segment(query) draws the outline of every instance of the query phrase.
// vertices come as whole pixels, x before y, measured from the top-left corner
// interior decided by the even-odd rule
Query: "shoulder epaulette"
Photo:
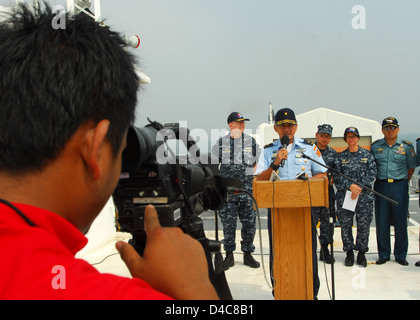
[[[303,142],[304,144],[313,145],[313,142],[307,139],[303,139]]]
[[[371,145],[373,145],[383,139],[378,139],[374,141],[374,143],[373,141]]]
[[[271,143],[266,145],[265,144],[264,149],[269,147],[273,146],[273,143]]]
[[[403,144],[404,143],[410,146],[413,146],[411,142],[406,140],[403,140]]]

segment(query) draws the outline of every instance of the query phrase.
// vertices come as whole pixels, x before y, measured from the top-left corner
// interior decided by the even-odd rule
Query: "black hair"
[[[54,13],[47,4],[34,9],[21,3],[4,22],[0,23],[0,168],[18,173],[30,170],[40,170],[58,156],[80,125],[90,120],[97,122],[107,118],[111,123],[107,136],[115,156],[120,148],[125,131],[134,120],[137,100],[138,80],[134,67],[136,62],[133,56],[127,51],[125,42],[119,34],[84,14],[72,15],[65,14],[59,19],[65,19],[64,29],[55,29],[52,23],[59,13]]]

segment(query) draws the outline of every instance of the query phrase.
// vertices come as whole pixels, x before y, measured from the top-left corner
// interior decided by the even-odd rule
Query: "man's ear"
[[[108,142],[106,138],[110,123],[111,122],[105,119],[100,121],[95,125],[91,126],[86,133],[84,137],[83,145],[82,150],[82,157],[87,168],[87,169],[94,180],[98,179],[101,176],[102,172],[101,162],[105,146]]]

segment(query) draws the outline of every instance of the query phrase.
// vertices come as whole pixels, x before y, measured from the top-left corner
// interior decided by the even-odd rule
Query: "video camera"
[[[146,235],[144,229],[144,214],[147,204],[153,204],[157,211],[160,223],[165,227],[179,227],[186,233],[198,240],[206,240],[202,220],[197,216],[206,210],[219,210],[227,201],[228,192],[241,188],[242,184],[240,180],[229,178],[224,178],[219,175],[218,161],[211,161],[211,155],[201,155],[194,139],[190,137],[188,128],[180,128],[178,124],[168,124],[164,125],[149,120],[150,124],[142,128],[130,126],[127,135],[127,146],[122,155],[122,173],[118,184],[113,194],[113,198],[117,212],[116,217],[118,231],[131,233],[134,239],[130,242],[141,255],[145,247]],[[167,141],[171,139],[180,140],[180,136],[189,153],[196,152],[191,157],[175,155],[167,145]],[[220,245],[210,242],[210,251],[217,250]]]

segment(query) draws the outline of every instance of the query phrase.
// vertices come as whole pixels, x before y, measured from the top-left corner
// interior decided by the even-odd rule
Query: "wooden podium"
[[[311,207],[328,206],[328,179],[310,180],[308,185],[308,181],[297,180],[291,181],[253,181],[253,193],[259,208],[272,208],[272,239],[273,261],[273,273],[275,281],[274,296],[276,300],[313,300],[312,242],[311,213]]]

